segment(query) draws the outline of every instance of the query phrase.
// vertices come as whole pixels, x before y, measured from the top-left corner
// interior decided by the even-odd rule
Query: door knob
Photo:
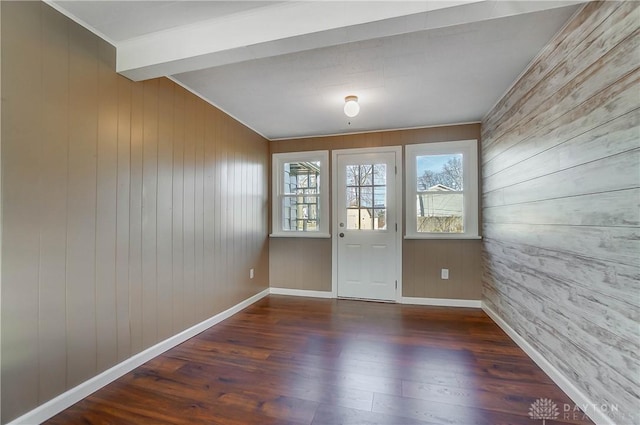
[[[339,235],[342,239],[344,237],[344,233],[340,233]]]

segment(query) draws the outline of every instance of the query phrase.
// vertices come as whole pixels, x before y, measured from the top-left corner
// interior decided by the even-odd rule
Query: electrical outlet
[[[254,278],[254,268],[251,268],[249,272],[249,276],[251,280],[252,279]]]
[[[450,279],[449,278],[449,269],[443,269],[445,268],[441,269],[441,279],[446,280]]]

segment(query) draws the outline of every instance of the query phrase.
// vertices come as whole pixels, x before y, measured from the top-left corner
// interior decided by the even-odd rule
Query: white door
[[[400,266],[398,231],[400,214],[398,213],[397,197],[400,192],[397,187],[397,167],[400,162],[400,148],[382,148],[334,151],[334,193],[335,207],[333,232],[336,264],[337,295],[341,297],[393,301],[399,299],[398,285]]]

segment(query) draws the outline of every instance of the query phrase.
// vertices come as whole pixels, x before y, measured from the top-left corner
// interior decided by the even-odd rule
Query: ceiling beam
[[[286,2],[250,10],[236,14],[154,33],[117,43],[117,71],[134,80],[142,80],[165,75],[169,75],[262,57],[290,53],[358,40],[358,34],[349,34],[351,28],[364,25],[368,28],[355,28],[368,38],[387,35],[388,30],[403,31],[403,22],[398,22],[379,35],[375,34],[377,23],[394,18],[403,17],[464,4],[477,3],[477,0],[456,1],[404,1],[398,2],[340,1]],[[420,16],[418,20],[424,22],[425,16]]]
[[[566,6],[581,1],[513,1],[461,0],[457,1],[341,1],[285,2],[207,21],[157,32],[117,43],[117,71],[135,81],[178,74],[233,63],[383,37],[474,22]]]

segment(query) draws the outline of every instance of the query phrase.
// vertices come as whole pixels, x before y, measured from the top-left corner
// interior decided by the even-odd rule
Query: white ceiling
[[[578,8],[577,2],[521,1],[451,1],[447,2],[399,1],[307,1],[303,2],[227,1],[57,1],[52,5],[111,41],[117,48],[118,71],[135,80],[167,75],[269,139],[297,137],[480,121],[529,63]],[[356,94],[360,99],[361,113],[350,120],[341,112],[345,95]]]
[[[60,7],[87,23],[110,41],[117,43],[136,37],[152,33],[212,19],[217,19],[254,9],[273,5],[280,2],[272,1],[149,1],[95,1],[60,0],[54,2]]]

